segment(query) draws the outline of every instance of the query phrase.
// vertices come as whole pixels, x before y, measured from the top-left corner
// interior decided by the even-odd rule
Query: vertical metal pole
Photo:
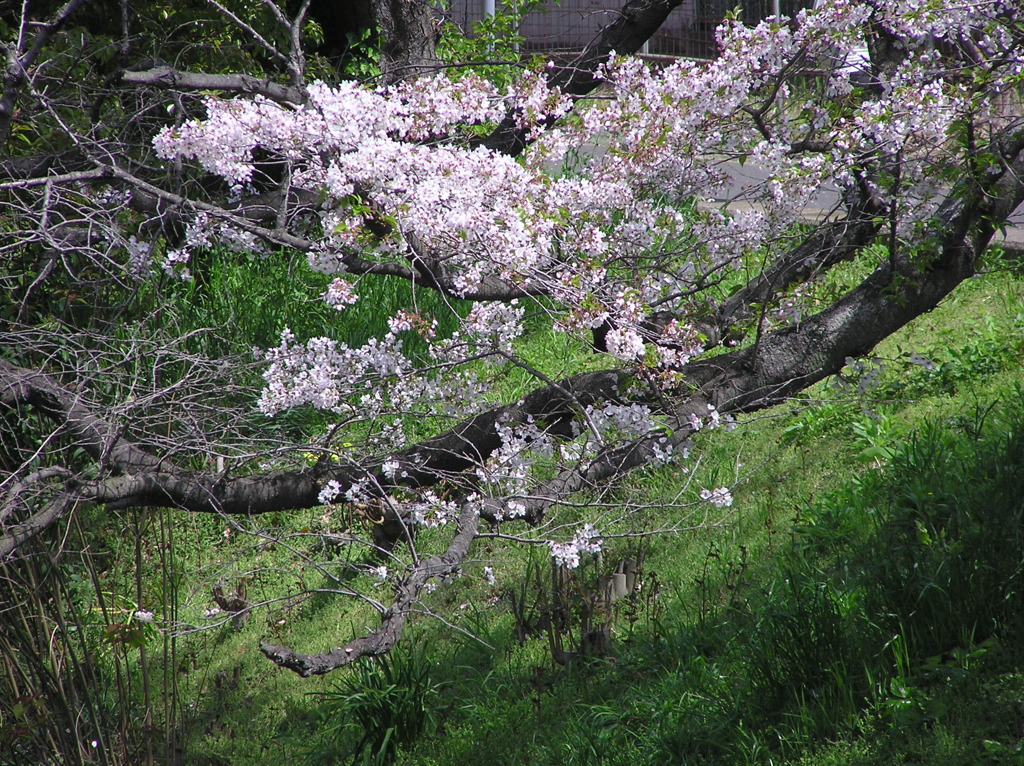
[[[482,15],[481,20],[486,21],[495,15],[495,0],[481,0],[481,9]]]

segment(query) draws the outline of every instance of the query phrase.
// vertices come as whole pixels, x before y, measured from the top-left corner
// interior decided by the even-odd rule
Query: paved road
[[[764,180],[766,173],[748,163],[742,166],[737,163],[728,163],[727,167],[731,183],[721,196],[714,201],[723,204],[742,204],[747,190]],[[821,189],[812,199],[806,211],[808,220],[820,220],[838,206],[840,198],[839,189],[832,184]],[[1011,215],[1005,236],[997,232],[993,242],[1003,242],[1006,248],[1014,250],[1024,256],[1024,204]]]

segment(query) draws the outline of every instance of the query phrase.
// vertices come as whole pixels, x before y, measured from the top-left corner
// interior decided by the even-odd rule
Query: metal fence
[[[649,42],[645,53],[677,57],[713,58],[717,51],[715,31],[727,14],[739,5],[742,19],[749,24],[756,23],[773,14],[773,0],[683,0]],[[525,16],[520,27],[524,51],[557,54],[582,50],[594,38],[602,27],[611,22],[622,7],[623,0],[550,0]],[[452,0],[446,15],[468,33],[472,32],[473,24],[483,18],[483,0]],[[794,15],[800,8],[811,6],[811,0],[779,0],[782,15]]]

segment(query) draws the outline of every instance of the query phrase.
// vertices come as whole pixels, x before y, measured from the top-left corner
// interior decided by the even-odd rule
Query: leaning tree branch
[[[766,303],[778,293],[815,275],[823,273],[840,263],[850,260],[877,236],[882,223],[877,206],[871,201],[858,201],[843,219],[821,222],[811,234],[762,270],[746,284],[717,306],[708,325],[700,328],[709,336],[708,345],[716,345],[732,328],[752,315],[754,305]]]
[[[188,91],[217,90],[232,93],[242,93],[252,95],[261,95],[277,103],[297,105],[305,104],[308,95],[303,87],[295,85],[283,85],[275,82],[268,78],[260,78],[245,74],[214,74],[186,72],[167,66],[162,66],[140,71],[124,71],[121,76],[121,83],[125,85],[140,86]]]
[[[314,655],[301,654],[286,647],[262,643],[259,648],[270,659],[280,666],[293,671],[304,677],[323,674],[344,666],[362,657],[384,655],[398,642],[410,613],[424,587],[430,580],[443,578],[457,573],[476,536],[480,520],[479,501],[463,503],[457,524],[457,530],[444,553],[419,561],[395,587],[395,598],[392,604],[384,613],[377,629],[350,642],[345,646]]]
[[[121,437],[120,429],[96,415],[79,394],[61,385],[51,376],[44,372],[20,367],[0,358],[0,408],[13,409],[24,406],[32,406],[67,430],[74,437],[76,444],[98,461],[104,461],[117,471],[131,472],[160,469],[163,461]]]
[[[656,449],[668,453],[685,446],[696,429],[688,418],[689,413],[706,415],[709,398],[697,392],[690,396],[669,418],[673,431],[667,435],[662,432],[645,436],[622,444],[610,445],[599,452],[594,458],[563,470],[533,489],[527,497],[516,497],[520,519],[532,526],[539,525],[550,507],[583,490],[594,489],[603,483],[650,463],[656,454]],[[504,508],[491,503],[482,505],[481,514],[486,521],[497,524],[505,520],[503,514]]]
[[[96,502],[122,505],[141,504],[175,507],[191,511],[249,515],[316,506],[322,483],[333,478],[343,489],[369,477],[382,494],[396,485],[382,473],[384,460],[396,461],[404,478],[397,486],[420,487],[431,485],[483,462],[501,443],[495,427],[497,423],[522,424],[531,418],[562,430],[579,415],[579,408],[603,400],[621,401],[627,398],[659,406],[667,398],[685,402],[697,392],[724,413],[768,407],[839,370],[848,356],[861,356],[908,321],[933,307],[974,269],[974,259],[988,243],[997,225],[1024,200],[1024,140],[1019,131],[998,138],[997,148],[1006,161],[1003,172],[955,188],[936,216],[935,256],[924,271],[904,256],[881,265],[868,279],[828,309],[792,328],[765,334],[756,347],[741,349],[712,359],[693,362],[680,370],[685,388],[651,395],[638,388],[635,370],[608,370],[577,375],[553,385],[539,388],[517,403],[489,410],[436,437],[391,455],[359,465],[232,478],[179,470],[118,439],[110,443],[112,430],[86,411],[78,397],[60,388],[42,372],[23,370],[5,362],[0,366],[0,404],[30,403],[79,432],[94,456],[105,452],[123,474],[105,480],[70,485],[78,497]]]
[[[613,52],[623,55],[635,54],[658,30],[671,12],[681,4],[683,0],[628,0],[614,20],[603,28],[571,63],[552,66],[547,73],[549,86],[569,95],[580,97],[593,92],[603,81],[595,74]],[[487,136],[479,140],[479,144],[497,152],[517,156],[528,146],[528,128],[521,125],[516,114],[510,114]]]
[[[22,523],[4,529],[0,541],[0,563],[8,557],[22,544],[48,528],[67,515],[74,507],[76,503],[73,497],[65,493],[59,493],[53,497],[39,510]]]
[[[495,427],[500,422],[523,423],[529,417],[549,424],[556,433],[579,415],[579,407],[605,399],[639,401],[655,404],[674,400],[678,439],[685,439],[687,415],[711,403],[722,413],[752,411],[777,404],[841,369],[848,356],[860,356],[914,318],[931,309],[974,271],[976,257],[989,243],[995,225],[1024,201],[1024,137],[1017,135],[999,144],[1007,161],[1002,172],[960,194],[952,194],[937,212],[934,252],[929,260],[896,254],[835,304],[794,327],[765,334],[758,344],[681,368],[682,384],[672,391],[650,391],[633,371],[616,370],[588,373],[536,390],[518,403],[490,410],[445,433],[393,455],[404,486],[424,486],[483,462],[502,443]],[[381,493],[389,487],[378,459],[356,468],[283,472],[232,479],[176,470],[151,470],[147,460],[126,447],[121,462],[140,464],[138,472],[93,483],[72,482],[39,513],[0,539],[0,550],[8,555],[18,544],[53,524],[78,498],[107,504],[172,506],[189,510],[248,514],[318,505],[317,495],[323,481],[332,478],[350,484],[372,473]],[[422,588],[429,579],[455,571],[468,552],[481,514],[500,520],[498,509],[467,504],[462,509],[457,532],[445,554],[420,562],[397,587],[395,603],[385,613],[379,629],[341,648],[319,655],[302,655],[284,647],[265,645],[262,651],[277,663],[303,675],[323,674],[358,657],[383,653],[394,645]],[[85,435],[110,432],[80,411],[80,403],[40,372],[26,371],[5,362],[0,368],[0,406],[34,404],[51,417],[66,420]],[[591,483],[612,478],[648,460],[654,444],[634,443],[605,453],[585,470],[562,474],[542,487],[533,514]],[[92,435],[93,453],[103,439]]]
[[[581,408],[603,401],[623,401],[632,371],[608,370],[579,374],[554,385],[538,388],[516,403],[490,409],[445,432],[403,450],[359,463],[234,478],[170,468],[162,471],[140,471],[95,482],[74,483],[73,491],[84,499],[107,504],[173,507],[196,512],[254,515],[320,505],[319,495],[325,481],[335,480],[344,492],[358,482],[369,483],[369,493],[380,497],[392,489],[429,487],[482,463],[502,445],[497,425],[514,426],[533,421],[553,424],[553,429],[576,418]],[[395,479],[384,474],[384,462],[396,463]]]
[[[722,412],[754,409],[777,403],[791,394],[839,370],[847,356],[860,356],[915,316],[930,309],[973,270],[973,257],[985,247],[994,229],[994,221],[1012,212],[1024,197],[1021,152],[988,189],[952,193],[935,218],[943,234],[936,241],[937,257],[928,270],[920,273],[913,262],[896,261],[885,264],[835,305],[803,321],[800,326],[766,334],[757,348],[747,348],[685,366],[680,371],[690,393],[694,387]],[[664,392],[654,396],[626,388],[636,383],[636,371],[606,370],[576,375],[554,385],[541,387],[516,403],[489,410],[440,435],[389,456],[407,476],[400,485],[420,488],[479,464],[501,445],[495,424],[517,425],[533,419],[548,424],[576,419],[579,408],[603,400],[639,400],[658,405]],[[344,487],[371,475],[381,487],[392,486],[381,473],[382,458],[365,465],[318,471],[282,472],[265,476],[232,478],[176,471],[143,470],[76,488],[85,498],[104,503],[127,501],[177,507],[192,511],[255,514],[315,505],[321,483],[332,478]],[[6,397],[27,377],[7,362],[0,369],[9,380]],[[49,391],[56,402],[59,390],[39,383],[34,389]],[[686,400],[687,388],[669,392]],[[51,414],[62,409],[50,405]]]

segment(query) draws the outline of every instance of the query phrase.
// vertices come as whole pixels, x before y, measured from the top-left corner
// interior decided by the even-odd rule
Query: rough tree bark
[[[427,0],[372,0],[373,11],[382,40],[381,51],[381,75],[385,83],[390,84],[402,79],[412,78],[435,71],[440,62],[436,54],[436,46],[438,35],[436,7]]]

